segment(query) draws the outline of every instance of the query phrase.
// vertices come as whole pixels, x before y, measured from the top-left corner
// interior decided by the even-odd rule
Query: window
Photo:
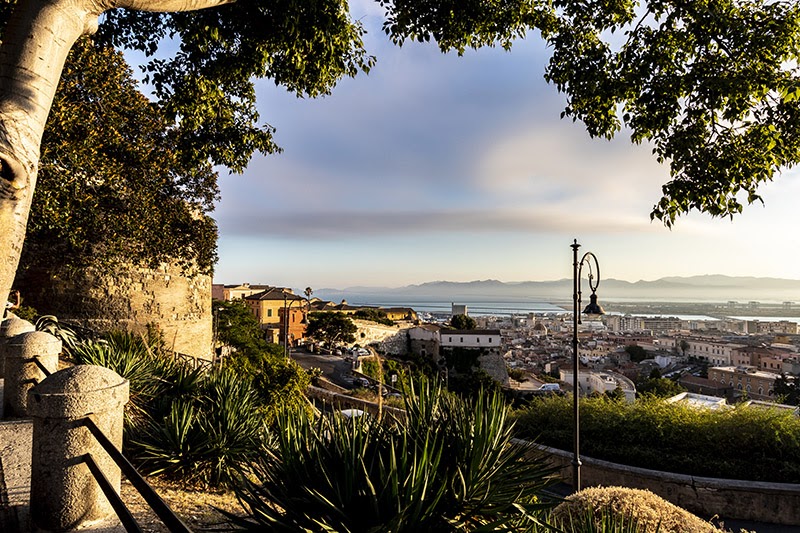
[[[267,317],[272,317],[272,313],[273,311],[272,309],[268,309],[267,312]]]
[[[464,338],[462,336],[460,339],[461,344],[462,343],[464,342]]]

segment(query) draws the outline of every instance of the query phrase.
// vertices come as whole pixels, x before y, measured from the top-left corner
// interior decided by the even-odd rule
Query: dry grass
[[[554,517],[568,524],[571,518],[579,522],[590,509],[598,520],[603,512],[626,518],[632,517],[637,521],[640,531],[648,533],[722,533],[723,531],[704,520],[646,490],[632,489],[620,487],[599,487],[585,489],[569,497],[567,501],[559,505],[553,512]]]
[[[149,478],[148,481],[160,496],[184,522],[192,531],[200,531],[212,529],[231,529],[225,516],[214,508],[220,508],[235,514],[243,514],[243,510],[232,492],[188,487],[155,478]],[[121,487],[121,495],[123,500],[128,506],[143,531],[155,533],[169,532],[129,482],[123,480]]]

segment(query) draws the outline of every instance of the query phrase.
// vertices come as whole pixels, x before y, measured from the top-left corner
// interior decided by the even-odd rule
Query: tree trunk
[[[98,18],[103,11],[116,7],[140,10],[165,12],[198,10],[230,3],[235,0],[20,0],[15,6],[0,43],[0,300],[6,301],[15,276],[25,236],[28,217],[35,186],[43,131],[67,55],[80,35],[93,33],[97,29]]]
[[[26,227],[36,181],[41,139],[46,121],[67,55],[75,42],[82,34],[94,31],[100,11],[91,12],[91,8],[98,9],[98,4],[84,5],[80,2],[67,0],[22,0],[16,6],[5,30],[0,48],[0,299],[5,302],[14,279],[25,235]]]

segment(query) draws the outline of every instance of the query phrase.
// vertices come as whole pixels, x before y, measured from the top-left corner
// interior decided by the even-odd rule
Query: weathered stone
[[[146,333],[148,326],[156,326],[162,334],[167,347],[178,352],[205,359],[211,359],[213,355],[212,344],[211,282],[210,276],[193,272],[183,272],[179,266],[163,264],[155,270],[129,265],[119,265],[112,273],[105,273],[89,268],[75,272],[26,272],[24,279],[15,281],[25,296],[25,301],[40,311],[100,332],[120,329],[136,333]]]
[[[35,326],[28,321],[20,319],[17,317],[11,317],[4,320],[0,324],[0,346],[4,345],[8,338],[13,337],[22,333],[35,331]],[[4,377],[4,355],[2,351],[0,351],[0,378]]]
[[[118,494],[121,477],[120,470],[81,421],[90,415],[97,426],[117,449],[121,449],[124,407],[129,397],[129,382],[107,368],[89,365],[80,365],[57,372],[29,391],[28,401],[30,414],[33,418],[33,443],[31,469],[31,517],[38,527],[47,530],[59,530],[74,529],[85,523],[102,519],[110,515],[113,509],[83,459],[86,454],[91,456]]]
[[[62,345],[61,340],[47,333],[38,331],[33,331],[20,334],[10,338],[0,345],[0,351],[5,363],[5,378],[3,402],[3,414],[4,418],[28,416],[27,403],[27,393],[35,385],[45,379],[46,375],[34,360],[38,359],[41,365],[51,373],[56,372]]]

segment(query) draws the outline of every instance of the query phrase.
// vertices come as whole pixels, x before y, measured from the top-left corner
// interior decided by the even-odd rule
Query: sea
[[[462,300],[456,301],[400,299],[377,295],[373,296],[360,295],[352,300],[347,301],[352,305],[391,307],[410,307],[419,313],[442,314],[450,314],[453,304],[467,306],[468,312],[471,316],[501,316],[524,315],[531,313],[542,315],[554,315],[569,314],[573,311],[571,301],[560,304],[547,302],[493,301],[478,301]],[[686,314],[674,314],[642,313],[635,316],[658,317],[675,317],[681,320],[694,321],[716,321],[720,319],[706,315]],[[791,321],[800,324],[800,317],[766,316],[730,316],[729,318],[737,320],[757,320],[763,322]],[[621,314],[612,311],[608,314]]]

